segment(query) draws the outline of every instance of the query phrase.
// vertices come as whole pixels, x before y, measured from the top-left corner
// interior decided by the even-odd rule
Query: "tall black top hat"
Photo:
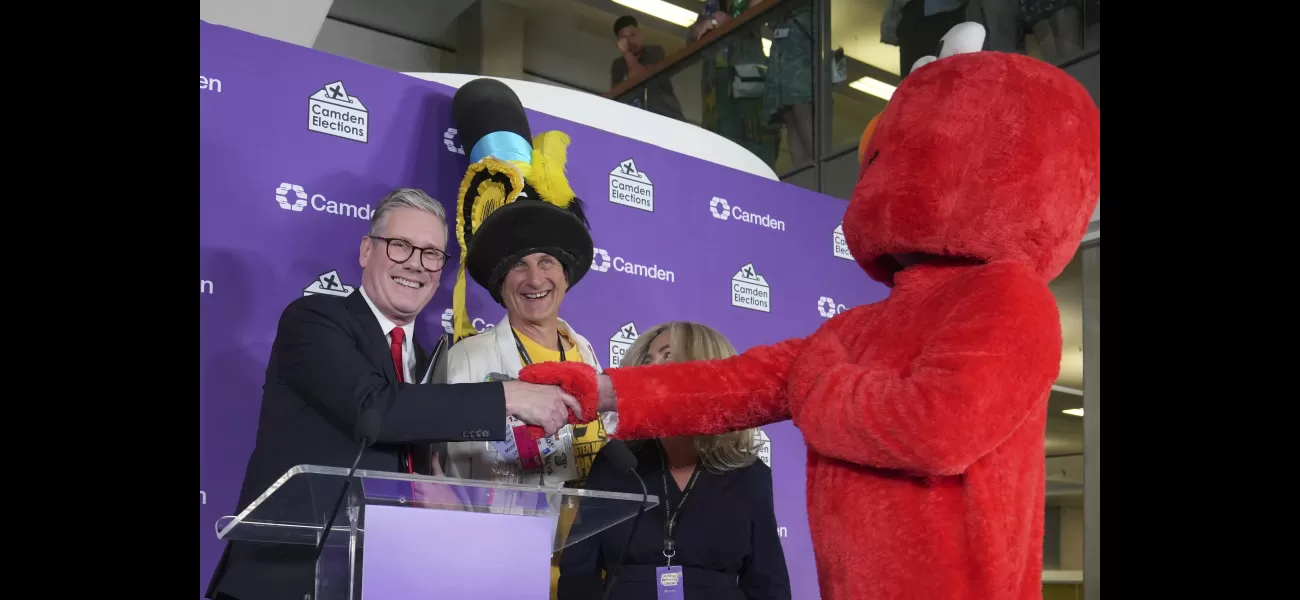
[[[461,263],[454,292],[453,308],[456,339],[475,334],[465,306],[465,272],[503,305],[500,286],[510,268],[524,256],[538,252],[554,256],[564,267],[570,289],[589,271],[593,257],[593,245],[583,205],[570,186],[565,175],[569,137],[561,131],[545,132],[532,139],[524,107],[515,93],[501,81],[485,78],[471,81],[460,88],[453,98],[453,119],[471,160],[459,191],[455,232],[461,251]]]

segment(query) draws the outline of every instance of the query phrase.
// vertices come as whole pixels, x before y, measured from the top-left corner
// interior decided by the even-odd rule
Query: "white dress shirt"
[[[416,356],[414,349],[413,329],[414,321],[401,327],[405,333],[402,350],[403,364],[403,381],[409,383],[418,383],[412,380],[412,374],[416,366]],[[385,336],[385,342],[390,348],[392,341],[391,331],[398,326],[385,316],[376,306],[365,291],[364,287],[360,287],[359,291],[377,319]]]

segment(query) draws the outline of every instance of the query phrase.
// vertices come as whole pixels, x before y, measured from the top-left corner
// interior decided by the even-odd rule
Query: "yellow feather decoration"
[[[534,137],[531,176],[527,180],[541,196],[543,200],[561,208],[567,208],[576,194],[569,184],[565,171],[567,160],[567,146],[571,143],[568,135],[560,131],[549,131]]]
[[[491,157],[487,157],[469,167],[460,186],[455,219],[456,225],[456,237],[461,251],[460,262],[453,292],[453,328],[455,341],[477,334],[467,313],[466,255],[468,251],[465,236],[465,229],[461,223],[467,202],[472,202],[470,221],[471,234],[476,231],[490,214],[516,199],[524,186],[524,175],[519,163],[509,162]],[[504,175],[509,183],[509,188],[498,180],[484,179],[474,188],[472,197],[470,188],[476,178],[484,172],[490,175]]]

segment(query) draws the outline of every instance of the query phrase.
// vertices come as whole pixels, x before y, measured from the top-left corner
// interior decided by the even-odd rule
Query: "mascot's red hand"
[[[529,383],[552,385],[557,385],[578,400],[583,409],[583,415],[574,415],[570,412],[569,423],[576,425],[592,422],[598,418],[596,407],[600,398],[596,370],[588,364],[576,362],[548,362],[529,365],[520,371],[519,379]],[[530,424],[527,429],[534,442],[545,437],[543,428]]]

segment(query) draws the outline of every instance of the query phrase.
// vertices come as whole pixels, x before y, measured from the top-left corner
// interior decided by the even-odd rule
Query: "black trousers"
[[[919,59],[928,55],[938,57],[941,39],[950,29],[958,24],[966,21],[967,3],[963,2],[961,6],[954,10],[929,16],[924,15],[924,0],[911,0],[904,5],[897,30],[897,35],[899,40],[901,76],[906,77],[910,72],[913,64]]]

